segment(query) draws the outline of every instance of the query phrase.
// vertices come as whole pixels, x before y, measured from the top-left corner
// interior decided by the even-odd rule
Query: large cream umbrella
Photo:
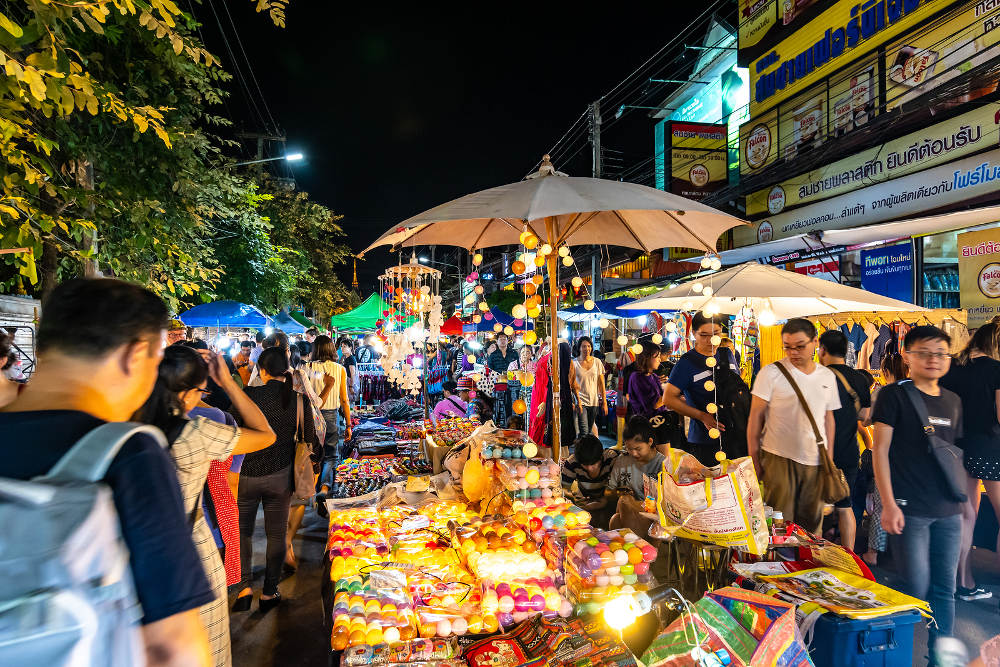
[[[666,310],[714,310],[718,313],[737,314],[745,305],[753,308],[760,318],[777,320],[814,315],[860,311],[924,311],[928,309],[905,302],[826,280],[751,262],[722,271],[699,276],[673,288],[652,294],[618,307],[619,310],[647,309]]]
[[[702,204],[673,194],[636,184],[609,180],[568,176],[554,169],[545,155],[539,170],[520,182],[493,188],[461,197],[408,219],[390,229],[360,254],[378,246],[451,245],[473,250],[489,247],[520,244],[520,235],[527,230],[556,250],[561,245],[612,245],[639,249],[646,252],[665,247],[686,247],[714,253],[717,238],[728,229],[745,223],[739,219]],[[549,284],[549,305],[553,337],[558,333],[557,296],[557,255],[554,251],[547,256]],[[554,406],[559,402],[558,345],[552,345]],[[553,421],[553,447],[556,460],[560,459],[559,420],[557,416]]]

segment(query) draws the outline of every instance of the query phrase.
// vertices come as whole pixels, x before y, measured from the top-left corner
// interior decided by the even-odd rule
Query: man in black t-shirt
[[[875,425],[873,460],[876,482],[882,503],[881,524],[893,541],[893,552],[910,595],[929,602],[936,622],[930,629],[929,646],[932,654],[937,637],[952,635],[954,620],[954,596],[961,538],[961,503],[956,501],[949,491],[942,471],[931,453],[923,424],[902,383],[884,386],[878,394],[872,419]],[[937,384],[950,367],[949,336],[934,326],[918,326],[910,330],[904,339],[902,356],[909,366],[911,380],[925,406],[929,420],[939,438],[952,444],[962,435],[962,407],[958,396]]]
[[[357,393],[360,385],[358,373],[357,361],[353,353],[353,342],[349,337],[345,336],[340,338],[338,344],[340,348],[340,363],[345,368],[348,380],[348,390],[350,401],[354,404],[357,400]]]
[[[819,338],[818,358],[821,364],[831,370],[837,379],[841,408],[833,412],[835,427],[833,461],[835,466],[843,471],[848,485],[852,490],[858,482],[860,451],[858,444],[858,421],[865,421],[869,415],[871,404],[870,390],[867,378],[861,373],[847,365],[845,361],[848,345],[847,337],[842,331],[835,329],[824,332]],[[835,504],[842,545],[854,551],[856,534],[856,520],[851,501],[853,493]]]
[[[47,473],[81,437],[106,422],[127,421],[152,392],[166,339],[167,311],[161,299],[141,287],[110,279],[71,280],[56,287],[44,303],[37,335],[38,369],[20,396],[0,412],[0,477],[28,480]],[[131,571],[143,616],[142,629],[147,665],[209,665],[210,659],[206,633],[197,609],[215,599],[193,541],[171,458],[151,436],[142,433],[127,440],[112,461],[103,480],[110,487],[120,523],[122,536],[129,550]]]

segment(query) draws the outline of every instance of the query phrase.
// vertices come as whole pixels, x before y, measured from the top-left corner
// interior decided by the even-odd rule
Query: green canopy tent
[[[292,319],[308,329],[309,328],[314,327],[318,329],[323,329],[318,324],[306,317],[302,311],[290,311],[288,314]]]
[[[341,332],[368,332],[376,330],[376,322],[381,319],[386,319],[382,312],[390,310],[391,306],[384,301],[379,294],[372,294],[357,307],[349,311],[335,315],[331,317],[331,328]]]

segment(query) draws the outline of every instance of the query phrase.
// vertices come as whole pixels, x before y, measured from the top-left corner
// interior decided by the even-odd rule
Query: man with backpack
[[[210,661],[206,632],[199,620],[198,607],[215,599],[192,541],[192,524],[184,511],[173,463],[165,451],[162,433],[152,427],[125,423],[148,397],[154,385],[165,342],[168,313],[160,298],[140,287],[112,279],[71,280],[56,287],[44,303],[37,335],[38,369],[19,398],[0,412],[0,483],[5,491],[0,502],[0,521],[10,542],[0,550],[5,583],[0,599],[6,618],[23,617],[23,622],[0,634],[0,664],[65,664],[71,653],[80,664],[208,665]],[[79,628],[81,615],[94,624],[92,636]],[[119,561],[128,554],[132,577]]]
[[[665,407],[689,418],[690,423],[687,435],[688,451],[706,466],[717,466],[716,453],[719,449],[719,441],[708,436],[711,429],[718,429],[722,435],[723,450],[729,458],[736,458],[743,450],[742,443],[737,444],[733,433],[728,435],[726,426],[721,423],[724,403],[719,401],[718,380],[723,370],[729,369],[731,353],[727,348],[719,348],[717,343],[721,340],[722,326],[710,317],[699,311],[692,318],[691,330],[695,339],[695,346],[681,357],[671,372],[665,388]],[[733,424],[745,432],[746,426],[737,420]],[[719,408],[714,414],[707,411],[710,404]],[[708,366],[710,358],[714,360],[714,366]],[[749,400],[748,392],[744,399]]]
[[[937,638],[953,635],[956,577],[961,545],[962,507],[966,500],[966,480],[961,453],[953,444],[962,434],[962,403],[956,394],[939,386],[938,380],[947,373],[951,362],[948,335],[935,326],[914,326],[904,337],[902,355],[909,367],[909,379],[885,386],[879,390],[872,417],[875,428],[873,454],[875,480],[882,502],[881,524],[893,542],[893,553],[905,583],[905,592],[930,604],[935,623],[929,629],[930,664],[935,664],[934,649]]]
[[[871,397],[868,379],[862,373],[845,364],[848,347],[848,337],[837,328],[823,333],[819,338],[818,359],[821,364],[832,371],[837,379],[841,408],[834,411],[835,434],[832,460],[835,466],[843,472],[849,488],[853,489],[858,480],[860,461],[860,450],[858,444],[858,422],[867,420],[871,405]],[[852,504],[852,495],[848,496],[835,503],[842,545],[854,551],[856,532],[856,520]]]

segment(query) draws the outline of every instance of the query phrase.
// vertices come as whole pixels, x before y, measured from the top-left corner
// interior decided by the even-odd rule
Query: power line
[[[239,35],[239,31],[236,26],[229,11],[227,2],[223,2],[226,13],[233,28],[235,39],[242,53],[252,80],[272,126],[270,129],[276,134],[280,134],[279,128],[272,115],[263,93],[260,87],[254,72],[253,66],[244,48]]]
[[[268,127],[264,117],[255,101],[233,51],[214,4],[214,0],[208,0],[208,4],[216,20],[217,26],[236,73],[236,77],[241,87],[241,90],[251,109],[256,115],[261,127]]]

